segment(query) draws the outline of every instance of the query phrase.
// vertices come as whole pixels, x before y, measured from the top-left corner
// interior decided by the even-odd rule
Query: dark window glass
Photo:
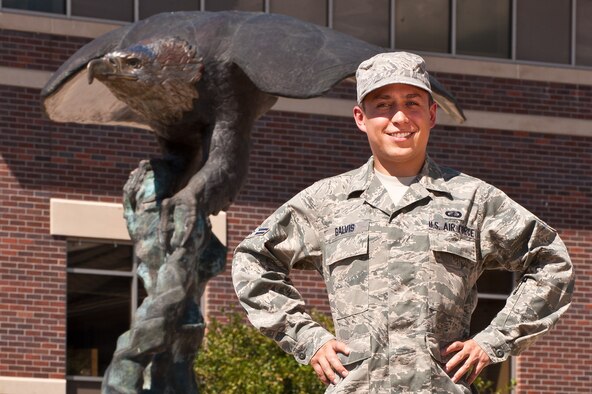
[[[2,0],[2,7],[6,8],[19,9],[33,11],[46,12],[51,13],[66,14],[66,4],[65,0]]]
[[[107,244],[72,241],[68,243],[68,268],[78,268],[91,269],[110,270],[131,272],[133,267],[133,254],[131,246],[127,245]]]
[[[206,0],[205,5],[205,10],[210,11],[236,10],[245,11],[249,11],[260,12],[264,11],[264,5],[263,0]]]
[[[129,328],[131,319],[133,292],[133,247],[129,245],[104,244],[84,241],[68,241],[67,246],[67,264],[68,268],[67,281],[67,376],[92,376],[101,377],[112,359],[118,337]],[[69,380],[68,385],[68,394],[81,388]],[[144,298],[145,292],[141,291],[138,298]]]
[[[67,312],[67,375],[102,376],[110,362],[114,352],[118,336],[129,329],[131,312],[131,288],[132,278],[101,275],[93,275],[68,273]]]
[[[364,1],[354,0],[334,0],[333,28],[337,30],[350,35],[379,46],[389,47],[389,28],[390,2],[387,0],[368,0]]]
[[[471,331],[472,335],[476,334],[486,328],[490,323],[498,312],[502,309],[505,304],[505,300],[489,299],[479,299],[478,305],[475,311],[472,316],[471,325]]]
[[[72,0],[72,16],[78,16],[122,21],[131,22],[134,18],[134,4],[133,0],[103,0],[99,1],[95,0]]]
[[[514,286],[513,279],[513,274],[510,272],[502,270],[492,270],[490,271],[485,271],[478,283],[478,290],[480,294],[495,294],[506,295],[510,294]]]
[[[577,4],[576,21],[576,64],[581,65],[592,66],[592,0],[578,0]]]
[[[457,13],[456,50],[458,54],[505,58],[510,58],[511,54],[510,50],[511,42],[510,25],[511,27],[511,7],[510,0],[457,0]]]
[[[412,0],[397,0],[395,3],[395,46],[398,49],[405,49],[419,51],[437,52],[446,53],[450,52],[450,0],[424,0],[420,1]]]
[[[101,394],[101,381],[76,381],[68,380],[67,385],[66,394]]]
[[[199,10],[199,0],[169,0],[165,1],[159,0],[143,0],[139,2],[139,18],[143,19],[156,14],[164,12],[179,11],[194,11]]]
[[[516,47],[516,58],[522,60],[570,64],[571,9],[570,11],[571,1],[567,0],[542,1],[538,0],[521,0],[517,2]]]
[[[327,0],[301,0],[297,1],[291,0],[272,0],[270,4],[270,12],[293,16],[302,20],[314,23],[318,25],[325,26],[327,25]]]

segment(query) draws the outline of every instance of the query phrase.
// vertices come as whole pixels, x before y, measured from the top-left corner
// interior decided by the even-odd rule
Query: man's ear
[[[436,102],[434,101],[429,110],[430,116],[431,128],[435,127],[437,115],[437,110],[438,106]]]
[[[365,121],[366,123],[366,117],[362,108],[358,105],[356,105],[353,109],[353,116],[357,126],[362,132],[366,133],[367,131]]]

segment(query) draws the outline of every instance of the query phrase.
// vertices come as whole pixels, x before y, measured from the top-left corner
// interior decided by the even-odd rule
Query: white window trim
[[[0,376],[0,393],[13,394],[19,393],[36,394],[66,394],[66,379],[50,379],[18,377],[8,377]]]
[[[122,204],[101,202],[50,198],[50,234],[60,236],[89,238],[93,239],[112,240],[130,241],[124,217]],[[226,213],[221,211],[219,214],[210,216],[213,232],[223,245],[227,245],[227,236]]]

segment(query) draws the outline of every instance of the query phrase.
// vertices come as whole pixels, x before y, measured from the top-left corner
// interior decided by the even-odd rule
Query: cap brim
[[[392,76],[394,77],[382,79],[375,84],[369,89],[365,92],[364,92],[362,96],[358,98],[358,104],[360,104],[367,95],[373,91],[388,85],[395,84],[404,84],[414,86],[422,89],[426,91],[432,96],[431,88],[426,85],[420,82],[415,79],[401,76]]]

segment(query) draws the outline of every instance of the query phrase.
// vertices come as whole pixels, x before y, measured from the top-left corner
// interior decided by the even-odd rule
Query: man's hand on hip
[[[345,343],[332,339],[319,348],[319,349],[311,359],[310,364],[315,371],[319,379],[326,385],[331,383],[335,384],[338,382],[336,372],[343,378],[347,377],[348,372],[342,364],[337,356],[337,353],[342,353],[349,356],[350,351]]]
[[[445,364],[446,372],[449,373],[458,368],[452,377],[453,382],[458,383],[459,380],[468,373],[470,373],[466,380],[468,384],[472,384],[473,382],[484,368],[492,362],[487,354],[474,340],[471,339],[463,342],[459,341],[454,342],[444,349],[442,353],[443,357],[453,353],[457,353]]]

